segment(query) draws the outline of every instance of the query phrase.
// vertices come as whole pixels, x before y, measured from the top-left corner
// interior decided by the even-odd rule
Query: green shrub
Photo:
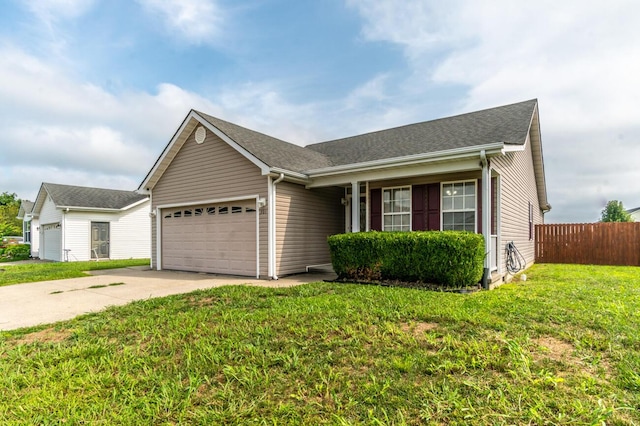
[[[333,267],[339,278],[344,279],[373,281],[382,280],[394,280],[442,285],[448,287],[461,287],[473,285],[479,282],[483,274],[484,251],[484,240],[482,235],[473,233],[450,231],[438,232],[434,231],[418,232],[374,232],[368,232],[333,235],[328,239]]]
[[[26,244],[11,244],[4,247],[0,253],[0,258],[3,260],[24,260],[30,258],[30,245]]]

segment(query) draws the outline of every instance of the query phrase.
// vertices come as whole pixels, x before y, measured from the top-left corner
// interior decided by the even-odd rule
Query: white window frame
[[[440,227],[441,231],[445,231],[444,217],[445,213],[462,213],[469,212],[473,211],[474,215],[474,227],[473,232],[477,234],[478,211],[478,179],[467,179],[465,180],[449,181],[445,182],[441,182],[440,207],[440,221],[441,225]],[[444,189],[445,185],[450,185],[470,183],[470,182],[474,183],[474,208],[472,209],[467,208],[459,209],[451,209],[445,211],[444,207],[444,203],[445,191]]]
[[[403,186],[385,187],[382,188],[381,200],[382,206],[381,205],[382,219],[382,230],[388,232],[394,231],[405,232],[410,232],[412,229],[412,185],[401,185]],[[395,189],[404,189],[408,190],[409,194],[409,212],[392,212],[386,213],[385,208],[384,197],[385,191],[391,191]],[[403,230],[389,230],[385,229],[385,216],[399,216],[402,215],[409,215],[409,229],[405,231]]]

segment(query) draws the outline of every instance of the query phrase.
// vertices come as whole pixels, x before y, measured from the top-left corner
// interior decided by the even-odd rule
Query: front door
[[[91,222],[91,258],[96,259],[109,258],[109,222]]]

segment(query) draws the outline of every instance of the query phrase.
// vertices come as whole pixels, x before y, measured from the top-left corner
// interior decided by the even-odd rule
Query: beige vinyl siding
[[[276,188],[276,275],[283,275],[304,272],[306,266],[330,263],[330,258],[327,240],[327,236],[344,232],[344,208],[341,204],[341,199],[344,195],[344,188],[305,189],[302,185],[286,182],[280,182]]]
[[[193,131],[154,188],[152,196],[153,209],[160,205],[176,205],[234,197],[258,195],[267,198],[267,177],[261,175],[260,169],[211,132],[207,130],[207,136],[203,144],[196,144]],[[267,276],[267,216],[266,209],[261,209],[259,218],[260,222],[260,275]],[[155,268],[157,264],[156,223],[155,219],[152,223],[152,262]]]
[[[529,240],[529,202],[533,203],[534,225],[543,223],[543,215],[540,207],[535,177],[530,137],[525,144],[525,150],[520,152],[510,152],[503,156],[496,157],[491,159],[491,165],[500,175],[499,182],[500,190],[500,238],[501,246],[497,249],[503,251],[507,243],[513,241],[517,249],[523,256],[528,264],[534,263],[535,255],[534,239]]]

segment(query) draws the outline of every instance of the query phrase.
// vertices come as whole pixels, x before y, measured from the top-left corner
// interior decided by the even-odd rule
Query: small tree
[[[616,200],[612,200],[607,203],[606,207],[602,210],[600,222],[632,222],[634,221],[630,214],[626,212],[621,201]]]
[[[22,221],[16,218],[19,212],[20,200],[15,193],[3,192],[0,196],[0,236],[15,235],[22,235]]]

